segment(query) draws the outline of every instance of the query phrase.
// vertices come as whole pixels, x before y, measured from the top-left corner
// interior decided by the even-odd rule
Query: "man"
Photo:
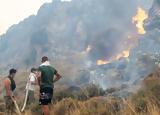
[[[16,74],[17,70],[15,69],[11,69],[9,72],[9,74],[7,78],[5,78],[4,83],[4,97],[6,108],[6,115],[11,115],[15,112],[14,108],[15,110],[14,101],[13,103],[14,97],[13,93],[16,87],[16,82],[15,84],[14,78]]]
[[[26,92],[28,90],[27,104],[28,105],[33,104],[35,101],[34,90],[35,92],[35,85],[37,84],[37,80],[36,75],[37,69],[33,68],[31,70],[30,76],[29,74],[28,81],[26,87]]]
[[[54,83],[60,79],[61,77],[57,71],[51,66],[49,62],[48,57],[44,56],[43,58],[42,56],[42,63],[39,68],[38,77],[39,84],[40,86],[40,97],[39,101],[41,106],[42,104],[42,111],[44,115],[50,115],[49,110],[49,104],[50,104],[53,97],[53,93]],[[56,76],[54,79],[54,75]]]

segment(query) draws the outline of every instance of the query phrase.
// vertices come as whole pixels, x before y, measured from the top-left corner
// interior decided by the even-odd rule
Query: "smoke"
[[[160,21],[156,18],[159,17],[159,10],[160,4],[159,0],[154,0],[153,4],[149,11],[149,18],[145,21],[145,25],[144,26],[146,30],[150,30],[160,27],[158,26],[157,26],[159,22]]]
[[[57,38],[61,39],[60,42],[65,41],[65,43],[69,49],[69,50],[73,50],[73,46],[75,50],[81,51],[85,49],[86,49],[89,44],[93,48],[89,54],[90,60],[95,61],[99,59],[108,59],[112,56],[115,55],[123,50],[128,48],[128,39],[129,34],[133,30],[133,26],[131,20],[132,20],[132,16],[135,15],[136,11],[136,2],[120,1],[112,0],[114,1],[109,1],[99,0],[101,1],[94,0],[90,0],[86,1],[84,0],[80,1],[76,0],[64,5],[63,4],[64,8],[61,9],[61,6],[56,10],[62,9],[67,13],[58,13],[55,18],[54,14],[52,18],[52,19],[58,22],[53,23],[53,21],[49,22],[49,26],[48,29],[52,34],[53,38]],[[62,35],[54,35],[53,31],[55,31],[58,33],[62,33]],[[70,7],[66,9],[65,10],[65,6],[70,6]],[[130,10],[128,10],[128,5],[129,5],[130,6]],[[63,18],[58,18],[59,17],[65,17]],[[127,5],[126,4],[127,2],[129,4]],[[72,6],[74,6],[74,11],[73,8]],[[127,45],[123,45],[126,43]],[[58,21],[57,18],[59,19]],[[116,47],[111,47],[114,46]]]
[[[0,43],[0,49],[1,53],[0,62],[3,66],[0,67],[1,70],[15,66],[21,69],[27,68],[31,66],[37,65],[38,66],[40,62],[40,58],[44,55],[48,55],[50,59],[52,64],[56,67],[63,76],[65,76],[62,82],[71,85],[80,85],[84,83],[93,82],[97,82],[104,88],[111,87],[114,83],[118,86],[122,84],[127,81],[133,81],[138,80],[134,77],[139,75],[139,68],[145,66],[141,63],[134,60],[145,60],[142,58],[137,58],[137,53],[135,49],[143,49],[138,46],[133,50],[129,59],[122,59],[103,66],[96,66],[95,63],[98,59],[107,60],[134,45],[135,45],[135,42],[133,43],[136,31],[135,27],[132,23],[132,17],[135,16],[139,1],[133,0],[73,0],[69,2],[62,2],[59,0],[53,0],[53,2],[45,4],[41,7],[36,16],[31,16],[26,19],[17,25],[12,26],[5,35],[1,36]],[[88,52],[84,52],[88,46],[91,46],[91,50]],[[135,63],[137,63],[140,65],[138,69],[135,69],[136,67]],[[148,2],[142,1],[145,8]],[[128,73],[134,69],[135,70],[130,74]],[[146,47],[145,43],[143,43],[143,47]],[[147,60],[147,64],[151,64]],[[134,80],[130,79],[135,78]]]
[[[90,42],[89,44],[93,47],[92,48],[89,54],[90,58],[95,61],[99,59],[105,60],[109,60],[111,56],[112,57],[116,55],[120,52],[121,52],[126,49],[127,49],[128,46],[123,45],[127,42],[127,41],[124,35],[123,35],[124,33],[119,30],[110,28],[106,31],[102,33],[98,33],[100,34],[98,35],[93,36],[93,38]]]
[[[18,51],[18,48],[9,44],[21,44],[25,40],[25,44],[34,46],[35,45],[42,45],[43,42],[51,43],[55,48],[64,49],[68,48],[68,50],[77,51],[82,51],[90,44],[95,46],[92,47],[99,47],[99,44],[101,44],[103,48],[97,49],[99,50],[94,52],[92,49],[91,58],[93,55],[93,59],[102,58],[108,58],[113,55],[119,52],[119,48],[124,50],[120,46],[124,45],[124,41],[128,39],[128,35],[124,35],[132,31],[132,26],[131,20],[136,11],[136,2],[132,1],[124,0],[119,1],[113,0],[114,1],[104,0],[75,0],[70,2],[64,3],[57,0],[52,3],[43,5],[36,16],[32,16],[22,22],[21,23],[10,28],[6,35],[2,36],[2,40],[4,38],[9,47],[15,47]],[[112,48],[113,45],[117,46],[117,48]],[[99,54],[98,53],[101,49],[103,52]],[[101,41],[97,40],[99,36]],[[58,44],[63,44],[63,47],[62,47]],[[130,10],[128,10],[128,6],[130,6]],[[48,35],[42,35],[43,33]],[[6,48],[2,50],[6,51]],[[2,45],[5,44],[1,42]],[[52,47],[48,49],[53,49]],[[7,55],[3,57],[8,57]],[[24,51],[26,50],[24,47]],[[105,55],[101,54],[104,53]],[[98,42],[96,43],[93,42]],[[127,33],[126,32],[127,29]]]

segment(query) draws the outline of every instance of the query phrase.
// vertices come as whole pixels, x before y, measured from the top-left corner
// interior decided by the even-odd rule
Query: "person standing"
[[[33,68],[31,70],[30,76],[29,74],[28,81],[26,87],[26,93],[28,89],[27,103],[27,105],[33,104],[35,101],[35,96],[34,95],[35,91],[35,87],[37,83],[37,79],[36,75],[37,69]]]
[[[51,103],[53,96],[54,83],[57,81],[61,78],[61,76],[57,71],[56,69],[51,66],[49,60],[47,59],[49,58],[45,56],[43,57],[42,58],[42,62],[41,60],[42,64],[40,66],[38,70],[39,70],[37,77],[38,77],[38,81],[40,88],[40,95],[39,102],[42,107],[42,109],[43,115],[50,115],[49,108],[49,104]],[[55,78],[53,77],[56,76]]]
[[[5,114],[8,115],[13,115],[13,114],[15,111],[15,106],[13,100],[15,100],[14,94],[13,93],[16,88],[16,84],[14,80],[14,78],[16,74],[17,70],[15,69],[10,69],[9,74],[5,79],[4,82],[4,97],[6,109]]]

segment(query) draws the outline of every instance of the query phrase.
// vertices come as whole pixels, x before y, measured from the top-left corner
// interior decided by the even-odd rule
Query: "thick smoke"
[[[139,45],[133,50],[130,57],[130,63],[128,59],[122,59],[103,66],[95,66],[96,61],[99,59],[103,59],[107,60],[125,50],[129,48],[131,44],[134,44],[129,36],[133,36],[136,32],[135,25],[132,24],[132,18],[136,13],[139,1],[138,3],[136,0],[73,0],[70,2],[62,2],[59,0],[53,0],[52,3],[45,4],[41,7],[36,16],[31,16],[23,21],[17,25],[13,25],[7,32],[6,34],[1,36],[0,45],[1,57],[0,55],[1,70],[7,69],[14,66],[20,69],[28,68],[31,66],[39,65],[41,56],[48,55],[52,62],[55,66],[65,77],[65,83],[70,84],[81,84],[85,83],[98,81],[99,84],[105,88],[111,87],[114,82],[118,85],[126,81],[130,81],[131,78],[140,75],[137,73],[138,69],[135,69],[135,63],[137,59],[137,53],[135,49],[141,49]],[[91,46],[91,51],[87,53],[85,51],[88,46]],[[129,71],[134,69],[134,71],[130,76]],[[144,56],[140,56],[140,60],[143,60]],[[147,2],[146,4],[143,0],[144,7],[146,7]],[[139,66],[144,67],[143,63]],[[142,44],[146,44],[142,42]]]
[[[158,6],[157,2],[159,1],[155,0],[150,10],[149,11],[149,17],[146,21],[144,25],[146,26],[147,33],[143,36],[139,37],[138,44],[134,46],[134,48],[130,51],[130,55],[128,59],[121,59],[116,62],[111,62],[113,63],[102,66],[100,70],[96,69],[93,70],[92,74],[94,77],[93,82],[97,82],[97,83],[102,85],[104,88],[113,87],[113,84],[119,88],[124,86],[128,88],[129,88],[131,85],[133,90],[133,86],[136,86],[143,81],[144,77],[154,71],[157,66],[156,64],[160,62],[155,60],[159,60],[157,55],[160,55],[160,41],[159,34],[160,36],[159,30],[159,26],[157,25],[160,25],[159,20],[158,22],[159,18],[158,12],[160,11],[160,6]],[[100,78],[98,77],[101,76]]]
[[[0,58],[2,62],[7,59],[10,60],[14,58],[16,59],[18,54],[22,56],[18,59],[22,64],[26,60],[33,62],[33,61],[38,62],[36,59],[31,59],[36,57],[31,55],[35,50],[35,45],[38,52],[36,49],[37,54],[37,58],[45,53],[45,50],[49,55],[50,52],[57,53],[63,55],[63,50],[67,50],[69,55],[74,52],[80,52],[86,49],[87,45],[93,45],[93,48],[91,52],[89,57],[94,61],[100,58],[107,59],[112,56],[116,54],[129,46],[124,46],[124,42],[128,39],[127,37],[129,32],[133,31],[133,26],[131,22],[132,18],[136,12],[136,7],[137,3],[135,1],[121,0],[119,1],[115,0],[109,1],[111,0],[74,0],[70,2],[61,2],[60,0],[56,0],[52,3],[43,5],[38,12],[37,16],[32,16],[17,25],[12,26],[5,35],[1,36],[2,38],[0,48],[3,53],[3,57]],[[13,60],[8,62],[14,66],[15,60]],[[45,46],[45,42],[50,43],[49,46]],[[117,47],[111,47],[115,45]],[[47,47],[49,51],[46,51]],[[37,48],[38,46],[42,48]],[[57,49],[60,51],[55,51]],[[43,45],[40,43],[44,43]]]
[[[90,40],[90,41],[89,45],[90,44],[92,48],[89,54],[91,59],[95,61],[98,59],[107,60],[111,59],[109,58],[116,55],[120,52],[124,51],[129,46],[125,46],[125,44],[127,41],[127,40],[126,36],[122,35],[125,34],[119,30],[110,28],[106,31],[101,33],[98,34],[100,35],[96,35],[92,37],[94,39]]]

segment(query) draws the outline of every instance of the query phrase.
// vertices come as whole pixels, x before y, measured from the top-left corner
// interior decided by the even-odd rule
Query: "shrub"
[[[103,96],[105,93],[105,91],[100,87],[96,85],[92,84],[87,86],[86,86],[82,88],[74,87],[72,85],[72,89],[71,87],[62,91],[56,92],[55,92],[54,96],[54,100],[57,101],[59,101],[63,99],[64,98],[70,98],[80,100],[86,100],[92,97],[101,96]],[[75,88],[77,90],[72,90]]]
[[[136,112],[146,112],[147,111],[147,107],[146,94],[145,92],[141,90],[142,91],[140,91],[132,97],[132,101],[134,104],[134,105]]]

